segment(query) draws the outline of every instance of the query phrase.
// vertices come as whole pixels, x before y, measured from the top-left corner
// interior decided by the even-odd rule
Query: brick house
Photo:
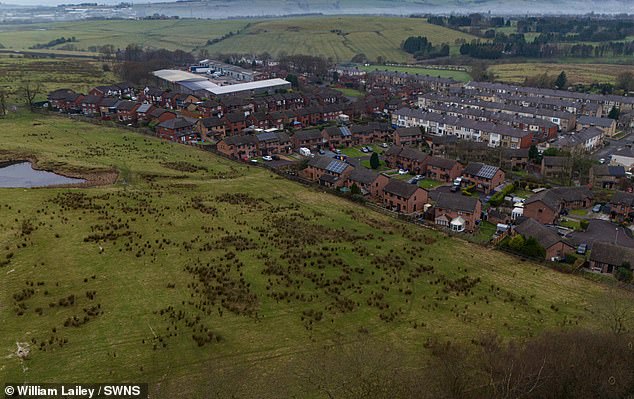
[[[223,118],[223,121],[226,127],[227,134],[234,134],[239,133],[250,125],[249,121],[246,115],[242,112],[236,112],[227,113]]]
[[[544,190],[532,196],[525,201],[523,216],[534,219],[540,223],[545,224],[554,224],[563,210],[585,208],[592,205],[593,193],[586,187],[557,187],[548,190]]]
[[[335,126],[324,128],[322,132],[323,141],[328,144],[328,146],[332,148],[339,147],[350,147],[353,143],[353,139],[352,134],[350,130],[347,126],[341,125],[343,126]]]
[[[54,110],[66,111],[67,99],[76,94],[73,90],[67,89],[59,89],[49,93],[47,97],[49,104],[50,108]]]
[[[543,177],[547,179],[564,179],[570,176],[571,172],[571,165],[572,163],[570,157],[558,156],[543,156],[542,159],[540,172]]]
[[[99,104],[99,111],[102,119],[109,119],[114,116],[116,116],[116,106],[119,101],[119,99],[111,97],[103,97]]]
[[[537,221],[531,218],[527,218],[520,224],[514,227],[514,233],[520,234],[525,238],[533,237],[538,242],[540,246],[546,250],[545,259],[551,259],[555,257],[563,258],[568,254],[575,252],[575,247],[556,233]]]
[[[603,273],[613,273],[625,263],[629,263],[631,269],[633,268],[634,262],[634,249],[629,248],[607,242],[595,241],[592,246],[589,261],[591,269]]]
[[[372,122],[365,125],[352,125],[350,128],[353,138],[354,145],[362,145],[371,144],[377,142],[385,142],[392,141],[392,136],[393,130],[388,123]]]
[[[463,167],[458,161],[433,156],[427,158],[426,176],[430,179],[445,182],[452,182],[453,180],[461,175]]]
[[[400,168],[408,170],[414,174],[422,174],[425,172],[427,165],[427,160],[429,156],[421,151],[408,147],[392,146],[384,153],[384,157],[386,164],[389,168]]]
[[[414,184],[411,184],[401,180],[394,179],[390,179],[383,189],[382,192],[383,203],[386,208],[397,212],[409,214],[417,212],[423,212],[424,206],[427,202],[428,198],[428,192]]]
[[[328,187],[339,187],[343,186],[347,178],[354,168],[350,165],[342,161],[331,158],[319,156],[310,159],[307,168],[302,171],[303,176],[312,181],[319,182],[319,184]]]
[[[217,147],[218,151],[228,156],[244,160],[258,156],[257,138],[252,135],[233,135],[225,137],[218,142]]]
[[[590,183],[593,189],[603,189],[616,190],[626,183],[626,179],[625,168],[622,166],[600,165],[594,165],[590,170]]]
[[[226,136],[226,132],[225,125],[223,120],[214,116],[199,119],[197,124],[197,128],[203,138],[209,139],[220,140]]]
[[[399,146],[412,145],[417,145],[423,141],[423,133],[419,127],[408,127],[406,128],[397,128],[394,132],[394,140],[395,144]]]
[[[435,224],[445,227],[458,232],[464,231],[469,232],[474,232],[477,227],[477,223],[480,219],[482,211],[482,205],[479,199],[459,194],[441,192],[435,197],[434,214],[434,218]]]
[[[511,149],[507,148],[503,150],[502,157],[502,167],[508,170],[526,170],[528,166],[529,162],[529,149],[525,148],[521,149]]]
[[[478,163],[471,163],[462,171],[463,183],[462,181],[463,186],[467,186],[475,184],[476,189],[487,194],[491,192],[495,188],[504,182],[505,174],[499,167]]]
[[[150,119],[158,121],[160,123],[167,121],[171,119],[175,119],[177,116],[176,112],[165,110],[167,109],[160,108],[156,108],[151,111],[148,113]]]
[[[621,191],[616,191],[613,195],[610,201],[611,211],[611,216],[619,220],[632,219],[632,216],[634,216],[634,193],[628,193]]]
[[[117,119],[122,122],[136,121],[137,119],[136,111],[140,104],[133,101],[126,100],[122,100],[117,103],[116,107]]]
[[[321,148],[325,145],[321,131],[317,129],[309,129],[307,130],[302,130],[295,132],[291,139],[294,147],[297,149],[301,147],[305,147],[310,149]]]
[[[616,133],[617,124],[616,120],[609,118],[605,118],[589,116],[580,116],[577,120],[576,130],[581,130],[585,128],[595,127],[601,129],[605,135],[610,137],[615,135]]]
[[[348,176],[344,186],[350,188],[355,184],[359,187],[363,195],[368,195],[374,198],[379,197],[384,187],[390,180],[387,176],[367,168],[359,167],[353,170]]]
[[[82,113],[85,115],[91,116],[100,115],[100,110],[99,105],[103,97],[92,95],[87,95],[82,99],[81,106]]]
[[[136,111],[137,117],[140,120],[149,120],[150,118],[149,116],[151,111],[155,110],[155,105],[148,103],[142,103],[144,104],[140,104]]]
[[[290,138],[285,132],[265,132],[263,133],[259,133],[255,135],[257,141],[258,153],[262,156],[278,154],[290,154],[293,148]]]
[[[161,138],[173,141],[188,141],[192,139],[191,135],[198,135],[195,131],[196,120],[185,117],[178,117],[159,123],[156,128],[157,135]]]

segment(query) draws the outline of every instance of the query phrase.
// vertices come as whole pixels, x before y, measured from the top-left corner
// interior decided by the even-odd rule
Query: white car
[[[400,169],[399,168],[398,174],[400,175],[404,175],[408,173],[408,170]]]
[[[261,158],[265,161],[271,161],[273,160],[272,156],[264,156]]]

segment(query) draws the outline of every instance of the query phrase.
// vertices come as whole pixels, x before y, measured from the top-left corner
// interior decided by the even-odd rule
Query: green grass
[[[333,89],[338,91],[342,93],[344,96],[351,97],[355,98],[364,96],[366,94],[365,93],[359,90],[354,89],[350,88],[333,87]]]
[[[458,81],[467,82],[471,80],[471,78],[468,72],[455,70],[442,69],[428,68],[412,66],[395,66],[374,65],[360,66],[358,68],[369,72],[377,70],[382,71],[391,71],[402,72],[412,74],[427,75],[445,78],[451,78]]]
[[[68,173],[113,168],[125,173],[128,183],[90,188],[0,189],[0,350],[3,354],[0,381],[58,382],[63,381],[147,381],[153,386],[169,382],[181,387],[180,396],[199,397],[208,393],[196,390],[220,364],[230,367],[244,366],[267,373],[281,370],[311,344],[354,339],[360,329],[405,349],[421,348],[427,338],[439,337],[467,342],[490,330],[506,337],[522,337],[572,322],[582,327],[599,327],[591,309],[605,287],[574,276],[560,274],[529,262],[519,262],[516,258],[396,220],[327,193],[291,182],[262,169],[225,160],[208,152],[117,129],[101,127],[54,116],[12,114],[0,121],[0,158],[9,159],[37,158],[39,167]],[[465,277],[479,279],[467,297],[464,292],[444,291],[450,282]],[[15,356],[16,342],[31,342],[31,357],[23,363]],[[87,310],[98,305],[98,314],[79,326],[63,325],[74,316],[83,321]],[[198,346],[192,337],[208,331],[223,339]],[[380,291],[389,309],[368,305],[368,300]],[[49,305],[75,294],[73,306]],[[324,312],[322,320],[309,322],[308,311]],[[34,290],[27,299],[19,298],[24,289]],[[421,268],[433,268],[433,272],[420,272]]]
[[[485,244],[483,243],[488,243],[497,229],[496,225],[487,221],[482,221],[478,227],[478,230],[474,234],[470,235],[470,239],[475,242]]]
[[[576,231],[581,231],[580,222],[575,220],[567,219],[561,219],[558,224],[565,227],[572,229]]]
[[[589,212],[588,209],[574,209],[569,211],[570,214],[576,216],[587,216],[588,212]]]
[[[423,179],[418,181],[418,186],[425,189],[433,189],[446,183],[430,179]]]
[[[604,83],[614,83],[619,74],[627,71],[634,72],[634,68],[631,64],[627,65],[615,65],[601,64],[597,63],[600,59],[593,59],[594,63],[568,63],[564,64],[558,63],[529,62],[525,63],[509,63],[493,65],[489,67],[489,71],[494,73],[496,80],[515,83],[522,83],[526,77],[542,74],[545,72],[553,76],[557,76],[561,71],[565,71],[568,79],[568,83],[572,85],[578,83],[588,84],[593,82]]]

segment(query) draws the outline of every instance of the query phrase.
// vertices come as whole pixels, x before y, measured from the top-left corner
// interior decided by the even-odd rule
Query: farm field
[[[314,344],[355,341],[359,331],[408,351],[421,350],[426,339],[436,337],[466,342],[490,330],[504,337],[525,337],[546,329],[566,326],[600,328],[593,306],[607,288],[579,277],[567,275],[432,231],[403,223],[327,193],[294,183],[261,169],[225,160],[208,152],[125,131],[82,123],[67,118],[21,113],[0,119],[0,159],[38,159],[38,167],[69,173],[117,169],[120,179],[113,185],[88,188],[2,189],[0,197],[0,348],[0,381],[50,382],[55,381],[148,381],[156,397],[172,397],[161,388],[175,382],[180,396],[200,394],[191,390],[219,370],[248,365],[250,381],[279,372],[289,375],[295,361]],[[22,361],[15,355],[16,343],[29,344],[30,357]],[[257,382],[240,389],[259,389]],[[243,395],[262,397],[260,390]],[[312,397],[300,389],[300,397]]]
[[[634,66],[630,65],[600,64],[543,63],[518,63],[514,64],[505,64],[491,65],[488,70],[493,72],[496,80],[505,82],[520,83],[524,82],[525,77],[542,74],[545,72],[556,77],[563,69],[566,73],[570,85],[578,83],[588,84],[593,82],[602,83],[614,83],[618,74],[627,71],[634,72]]]
[[[464,71],[430,68],[411,66],[395,66],[373,65],[361,66],[359,68],[368,72],[379,70],[380,71],[391,71],[402,72],[412,74],[427,75],[454,79],[458,81],[467,82],[471,80],[469,73]]]
[[[389,61],[400,62],[412,61],[412,57],[400,49],[401,42],[410,36],[425,36],[434,44],[446,43],[453,45],[457,39],[471,40],[473,36],[457,31],[427,23],[424,19],[385,17],[363,17],[344,16],[340,17],[294,18],[275,20],[267,20],[254,23],[238,35],[233,36],[216,44],[207,47],[211,53],[233,53],[237,52],[258,53],[266,51],[273,55],[278,55],[282,52],[289,54],[301,54],[320,55],[338,61],[349,61],[354,55],[362,53],[370,60],[375,60],[380,56]]]
[[[16,92],[21,83],[28,80],[41,83],[42,87],[41,93],[36,100],[45,100],[48,92],[63,87],[86,93],[95,86],[114,83],[118,80],[112,72],[105,72],[103,68],[104,63],[95,60],[71,58],[30,58],[0,54],[0,87],[7,89],[8,93],[13,93],[11,100],[22,103],[24,102],[22,98],[17,98]]]
[[[122,48],[132,43],[147,47],[164,48],[172,50],[179,49],[191,51],[205,46],[211,53],[233,53],[256,54],[267,52],[275,56],[281,53],[319,55],[332,58],[336,61],[349,61],[355,54],[364,53],[371,61],[380,56],[395,62],[409,61],[411,56],[399,49],[401,42],[411,35],[425,35],[434,43],[448,43],[453,45],[456,39],[471,40],[472,36],[453,30],[429,24],[422,19],[389,17],[367,17],[343,16],[337,17],[287,18],[276,20],[196,20],[92,21],[64,23],[22,25],[0,31],[0,44],[7,49],[26,49],[38,43],[45,43],[59,37],[74,37],[78,40],[70,44],[81,50],[86,50],[93,46],[112,44],[117,48]],[[235,34],[213,45],[206,45],[207,40],[219,38],[231,32]],[[53,50],[64,47],[67,43],[54,46]]]

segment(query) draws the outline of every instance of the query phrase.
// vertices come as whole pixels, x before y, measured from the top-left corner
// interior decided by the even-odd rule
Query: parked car
[[[381,146],[383,148],[388,148],[389,147],[387,143],[382,143]]]
[[[320,151],[318,151],[320,155],[324,155],[325,154],[325,150],[321,149],[318,150]]]
[[[258,160],[256,159],[251,159],[250,162],[256,164],[258,163]]]
[[[579,245],[576,251],[577,254],[585,255],[587,251],[587,244],[585,243],[583,243]]]
[[[606,162],[605,158],[601,158],[600,160],[599,158],[599,163],[602,164],[604,164]]]
[[[264,156],[261,158],[265,161],[272,161],[273,159],[272,157],[267,155],[268,156]]]
[[[373,148],[371,146],[367,146],[365,147],[368,151],[369,152],[373,152]]]
[[[592,209],[592,212],[597,213],[601,212],[602,204],[598,203],[599,204],[595,204]]]
[[[335,149],[334,152],[339,155],[340,153],[341,155],[341,150],[339,149]]]
[[[408,173],[409,171],[405,169],[399,169],[398,174],[400,175],[404,175]]]
[[[423,178],[423,176],[419,174],[414,177],[418,180],[422,180]]]
[[[366,148],[368,147],[362,147],[361,150],[361,152],[366,153],[367,153],[370,151]]]

